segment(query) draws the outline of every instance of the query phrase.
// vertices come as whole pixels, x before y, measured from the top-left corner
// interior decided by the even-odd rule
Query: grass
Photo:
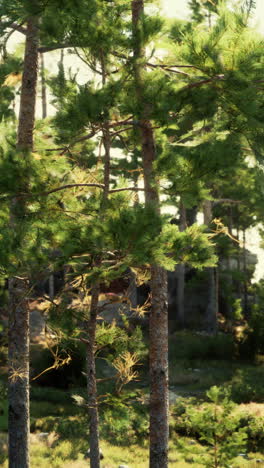
[[[72,441],[57,441],[55,436],[51,434],[48,439],[44,441],[40,441],[37,435],[32,435],[31,446],[31,468],[45,468],[48,466],[51,468],[87,468],[87,460],[84,459],[84,454],[81,452],[83,448],[83,441],[76,439]],[[120,464],[124,464],[132,468],[146,468],[148,465],[148,447],[140,447],[137,445],[133,445],[126,447],[115,446],[102,440],[101,448],[104,455],[104,459],[102,463],[102,468],[117,468]],[[170,441],[169,464],[170,468],[182,468],[194,466],[190,455],[187,462],[184,460],[181,454],[177,453],[174,441]],[[262,458],[261,454],[254,454],[254,459],[245,461],[242,457],[238,457],[233,465],[234,468],[238,468],[242,467],[249,468],[263,467],[264,463],[257,463],[256,460]],[[0,435],[0,444],[1,452],[6,451],[6,436]],[[8,468],[7,459],[4,463],[0,464],[1,468]],[[196,468],[203,466],[195,463]]]
[[[193,396],[203,400],[206,391],[213,385],[230,387],[234,400],[238,403],[237,410],[248,413],[262,421],[264,417],[264,360],[259,359],[259,366],[251,365],[243,361],[226,359],[225,344],[230,348],[234,345],[223,336],[219,337],[220,343],[214,348],[213,340],[199,336],[192,337],[183,333],[173,336],[170,348],[170,385],[172,399],[179,395],[187,398],[188,404],[192,404],[189,397]],[[76,407],[71,397],[72,393],[83,394],[84,388],[67,391],[53,388],[33,386],[31,390],[31,468],[87,468],[88,462],[83,457],[88,448],[85,410]],[[102,468],[116,468],[121,464],[134,468],[147,468],[148,462],[147,435],[147,411],[145,405],[142,412],[137,412],[127,403],[109,415],[106,406],[101,433],[101,448],[105,457],[102,463]],[[180,436],[176,433],[175,424],[172,419],[172,426],[169,457],[169,468],[201,467],[188,455],[187,462],[177,449],[176,438]],[[7,402],[0,398],[0,467],[7,468],[6,454]],[[251,453],[252,461],[240,457],[232,464],[233,468],[249,468],[264,467],[264,463],[255,461],[264,457],[261,453]],[[132,391],[140,387],[147,400],[148,394],[147,379],[131,384]],[[141,445],[135,443],[130,436],[131,429],[143,439]],[[261,434],[258,423],[254,422],[251,433]],[[49,432],[47,439],[40,439],[39,432]],[[104,394],[112,391],[109,387],[99,389]],[[259,445],[250,449],[256,451],[261,449]],[[182,439],[185,433],[180,432]],[[186,347],[186,337],[188,342],[188,347]],[[207,353],[212,353],[208,359]],[[187,438],[187,444],[192,442]]]
[[[232,396],[237,403],[256,401],[260,403],[264,401],[264,366],[262,362],[260,365],[251,365],[243,361],[209,360],[196,359],[192,360],[180,359],[170,362],[170,367],[169,371],[170,377],[170,386],[175,388],[175,392],[184,395],[198,395],[206,392],[212,385],[223,386],[229,386],[232,391]]]

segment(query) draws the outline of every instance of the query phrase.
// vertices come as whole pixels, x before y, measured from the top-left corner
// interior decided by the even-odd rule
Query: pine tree
[[[9,467],[14,468],[24,468],[29,467],[29,318],[27,278],[21,278],[19,273],[10,280],[9,293],[10,297],[9,314],[9,348],[8,352],[9,368],[9,420],[8,424],[9,430]],[[30,16],[27,21],[26,43],[20,105],[19,121],[17,139],[17,150],[21,158],[27,158],[29,153],[33,150],[33,135],[35,116],[36,93],[38,62],[38,20],[37,16]],[[19,230],[20,219],[25,214],[26,206],[23,199],[14,197],[12,201],[10,211],[10,221],[13,231]],[[28,190],[28,181],[23,180],[20,188],[25,194]]]
[[[169,436],[168,423],[168,308],[167,275],[166,270],[158,265],[152,264],[150,269],[151,273],[150,285],[151,293],[151,307],[149,329],[150,348],[149,353],[150,377],[150,454],[149,467],[155,468],[168,466],[168,440]],[[141,107],[141,111],[139,115],[139,122],[142,154],[146,207],[153,206],[159,214],[160,206],[157,182],[154,173],[154,165],[156,158],[155,137],[150,118],[149,103],[144,100],[144,88],[143,69],[146,58],[142,38],[144,11],[144,0],[132,0],[132,13],[134,56],[134,70],[136,89],[138,102]]]

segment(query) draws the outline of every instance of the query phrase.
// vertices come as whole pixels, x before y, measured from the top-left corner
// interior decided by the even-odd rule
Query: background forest
[[[0,225],[0,466],[14,468],[85,468],[122,468],[241,467],[264,466],[264,286],[258,257],[248,249],[248,242],[263,237],[264,171],[263,35],[253,26],[254,0],[189,0],[190,16],[183,20],[162,17],[159,1],[131,0],[0,0]]]

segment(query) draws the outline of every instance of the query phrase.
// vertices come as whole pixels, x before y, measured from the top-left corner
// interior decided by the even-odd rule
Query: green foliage
[[[243,309],[241,304],[242,300],[239,298],[237,299],[235,299],[233,304],[232,311],[233,315],[233,319],[237,321],[241,320],[243,317]]]
[[[31,398],[35,403],[47,402],[54,405],[55,406],[59,404],[66,405],[70,403],[71,399],[69,393],[63,390],[53,387],[43,387],[32,385],[31,392]]]
[[[192,12],[192,19],[198,23],[199,23],[203,22],[206,16],[210,16],[211,12],[216,13],[217,11],[217,6],[221,3],[217,0],[213,2],[209,1],[191,0],[188,3],[190,8]]]
[[[263,415],[254,414],[250,413],[246,408],[239,413],[240,418],[240,423],[241,427],[245,429],[248,436],[248,449],[253,452],[259,451],[263,453],[264,445],[264,424]]]
[[[262,366],[256,366],[252,368],[247,368],[237,369],[234,375],[230,384],[230,389],[232,400],[238,403],[247,403],[252,401],[259,402],[263,402],[264,396],[263,383],[264,385],[264,372]]]
[[[249,358],[253,358],[260,354],[264,354],[264,346],[263,342],[264,338],[264,316],[262,308],[257,305],[252,308],[250,317],[244,330],[239,342],[239,348],[241,357],[248,359]]]
[[[102,411],[101,432],[103,438],[107,438],[111,442],[123,446],[134,443],[143,444],[148,433],[148,423],[146,407],[140,402],[141,398],[141,395],[139,391],[134,392],[128,391],[122,397],[117,399],[110,395],[107,401],[107,407]]]
[[[197,439],[206,445],[206,452],[197,450],[193,455],[196,462],[208,467],[229,467],[231,463],[246,446],[247,436],[245,428],[240,427],[239,417],[233,414],[234,404],[228,398],[228,394],[215,386],[207,392],[207,396],[211,403],[204,403],[200,409],[187,408],[186,413],[187,419],[187,423],[197,435]],[[179,449],[187,452],[191,450],[179,443]]]
[[[123,321],[125,326],[119,327],[114,323],[108,325],[103,323],[97,327],[96,336],[96,343],[98,351],[97,354],[107,360],[107,362],[112,363],[115,359],[126,351],[137,354],[138,358],[144,358],[146,354],[146,345],[145,345],[141,328],[138,326],[133,329],[130,325],[128,319],[124,317]],[[122,308],[121,310],[121,316],[122,314]]]
[[[234,338],[230,335],[219,333],[215,336],[210,336],[197,333],[190,333],[185,331],[176,334],[170,342],[170,353],[171,359],[175,360],[178,359],[197,360],[201,359],[214,360],[233,359],[235,354],[235,347]]]

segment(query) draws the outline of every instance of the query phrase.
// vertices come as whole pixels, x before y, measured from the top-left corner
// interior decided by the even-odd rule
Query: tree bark
[[[8,408],[9,468],[29,468],[29,435],[30,431],[29,422],[29,310],[27,300],[25,296],[26,292],[26,288],[22,279],[12,278],[9,282],[9,342],[8,353],[9,369],[8,392],[9,407]]]
[[[149,328],[150,346],[149,354],[150,364],[150,457],[149,464],[150,468],[166,468],[168,464],[168,439],[169,435],[168,426],[168,306],[167,273],[164,269],[156,265],[151,265],[151,278],[150,282],[151,292],[151,307]],[[140,120],[140,136],[142,149],[143,169],[146,206],[153,205],[159,213],[159,195],[153,165],[156,157],[155,138],[151,123],[149,119],[149,103],[144,102],[143,95],[144,85],[142,75],[145,58],[145,51],[142,46],[141,39],[142,16],[144,12],[144,0],[133,0],[131,5],[132,9],[134,68],[134,75],[138,102],[142,109]]]
[[[8,352],[9,368],[9,386],[8,390],[9,406],[8,414],[9,432],[9,468],[29,468],[29,462],[29,338],[29,313],[26,280],[18,276],[9,281],[9,348]],[[27,157],[27,153],[33,150],[33,133],[35,118],[35,112],[38,66],[38,18],[30,17],[27,22],[26,40],[20,106],[17,142],[17,150],[21,152],[21,157]],[[20,218],[26,208],[23,200],[13,198],[10,209],[10,223],[15,231]],[[27,190],[27,182],[22,181],[23,190]]]
[[[18,133],[17,146],[19,150],[24,149],[30,152],[33,148],[33,138],[35,119],[36,96],[38,72],[38,19],[35,17],[30,17],[28,21],[26,40],[26,44],[24,60],[24,69],[22,81],[19,118]]]
[[[232,298],[233,289],[232,268],[232,259],[228,251],[226,262],[227,266],[226,278],[227,290],[227,295],[228,295],[226,303],[226,317],[231,323],[233,319],[233,307],[232,302],[233,296]],[[228,223],[228,229],[231,236],[233,236],[233,221],[232,210],[232,206],[231,204],[229,208]]]
[[[250,318],[249,317],[248,297],[248,293],[247,276],[247,263],[246,244],[246,230],[247,229],[243,228],[243,271],[244,277],[243,286],[243,290],[244,314],[246,319]]]
[[[41,53],[40,55],[41,71],[41,92],[42,112],[42,117],[44,120],[47,116],[47,93],[46,80],[45,71],[44,54]]]
[[[184,301],[185,291],[185,265],[186,264],[182,263],[177,265],[176,269],[177,273],[177,295],[176,299],[177,305],[177,313],[180,326],[183,328],[185,327],[185,305]],[[181,200],[179,209],[180,215],[180,220],[179,229],[182,233],[186,228],[187,221],[186,218],[186,211],[182,201]]]
[[[217,334],[218,324],[217,318],[218,312],[218,288],[217,269],[213,267],[209,268],[206,268],[207,275],[208,293],[208,300],[206,309],[205,314],[205,327],[208,332],[213,334]],[[204,224],[209,226],[212,220],[212,203],[210,200],[206,200],[203,205],[204,219]]]
[[[99,430],[99,418],[98,414],[97,391],[95,360],[96,336],[96,330],[97,314],[99,295],[99,286],[95,286],[92,290],[91,298],[90,315],[87,325],[88,338],[87,343],[86,361],[87,363],[87,382],[88,404],[89,426],[90,456],[90,468],[100,468]]]
[[[87,332],[88,336],[87,353],[87,379],[88,401],[89,408],[88,411],[90,420],[89,425],[90,455],[90,468],[100,468],[99,426],[99,419],[97,397],[96,369],[95,362],[96,338],[96,332],[97,314],[100,290],[100,285],[98,284],[92,288],[91,299],[90,315]],[[108,122],[107,120],[103,126],[102,132],[103,136],[102,140],[105,152],[104,157],[104,178],[103,201],[101,205],[101,216],[103,216],[103,211],[108,198],[110,183],[110,171],[111,149],[111,139]],[[106,83],[107,74],[105,64],[105,59],[103,51],[101,55],[102,77],[102,84],[105,85]]]

